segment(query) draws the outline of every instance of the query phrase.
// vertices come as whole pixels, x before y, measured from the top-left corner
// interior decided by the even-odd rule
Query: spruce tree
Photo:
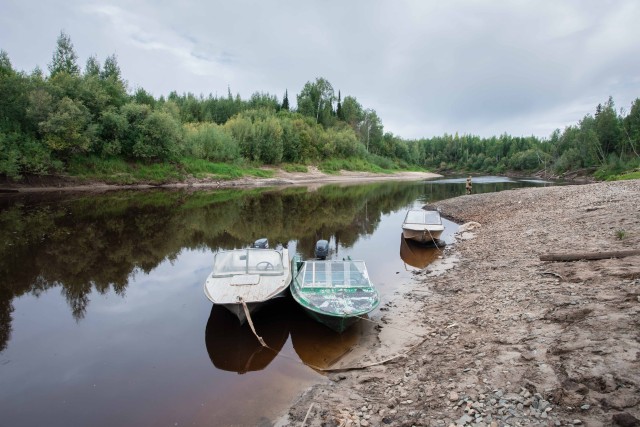
[[[52,61],[49,65],[50,76],[52,77],[59,73],[64,72],[76,76],[80,74],[80,68],[77,62],[78,58],[70,38],[64,31],[61,31],[57,41],[57,45],[56,50],[53,55]]]
[[[287,110],[287,112],[290,108],[289,105],[288,94],[288,90],[285,90],[285,92],[283,100],[281,109],[283,110]]]

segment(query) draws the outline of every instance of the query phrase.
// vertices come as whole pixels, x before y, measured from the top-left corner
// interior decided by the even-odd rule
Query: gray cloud
[[[16,68],[29,71],[37,65],[45,68],[51,57],[59,31],[63,29],[71,36],[82,63],[93,53],[102,59],[116,52],[124,76],[132,88],[141,86],[158,96],[171,91],[226,95],[228,87],[246,99],[255,91],[266,91],[281,97],[287,88],[292,102],[305,83],[322,75],[344,96],[353,95],[366,107],[376,109],[387,130],[406,138],[423,137],[457,132],[490,135],[506,132],[516,135],[548,136],[553,129],[575,123],[611,94],[619,107],[627,107],[640,93],[640,25],[640,5],[635,1],[497,1],[464,0],[444,2],[426,1],[264,1],[236,1],[232,2],[189,0],[181,2],[108,0],[92,3],[78,0],[42,2],[25,0],[8,2],[0,19],[0,40]]]

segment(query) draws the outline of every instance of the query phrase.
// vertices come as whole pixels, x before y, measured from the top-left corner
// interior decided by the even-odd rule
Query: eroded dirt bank
[[[342,171],[335,174],[327,174],[321,171],[316,167],[310,166],[306,172],[287,172],[281,169],[269,168],[263,168],[273,171],[273,176],[269,178],[258,178],[249,176],[231,180],[222,180],[214,178],[188,179],[183,182],[160,184],[147,184],[117,185],[100,182],[83,182],[73,178],[55,177],[33,177],[23,183],[0,183],[0,193],[21,193],[74,191],[75,192],[101,192],[128,189],[173,188],[198,189],[223,188],[245,188],[279,186],[304,186],[312,188],[328,184],[342,184],[387,181],[408,181],[438,178],[443,176],[435,173],[423,172],[405,171],[387,174],[378,173]]]
[[[564,187],[532,188],[461,197],[437,203],[444,213],[463,222],[474,221],[482,225],[446,252],[443,261],[454,259],[455,267],[436,277],[437,266],[430,266],[407,285],[407,292],[388,304],[379,343],[368,350],[370,359],[381,357],[376,350],[385,347],[386,336],[401,336],[390,328],[411,329],[427,340],[415,336],[404,344],[404,352],[419,343],[409,354],[386,364],[365,369],[328,374],[327,381],[305,392],[293,405],[284,424],[315,426],[458,426],[522,426],[537,425],[638,426],[640,417],[640,256],[594,261],[562,262],[540,262],[539,255],[551,252],[591,252],[640,249],[640,180]]]

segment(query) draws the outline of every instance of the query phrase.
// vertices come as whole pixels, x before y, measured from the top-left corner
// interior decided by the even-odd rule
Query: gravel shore
[[[354,352],[354,357],[377,360],[393,352],[405,355],[378,366],[327,374],[327,381],[310,388],[296,401],[279,424],[315,426],[551,426],[577,425],[594,426],[640,426],[640,256],[588,261],[552,262],[540,261],[541,254],[616,251],[640,249],[640,180],[572,186],[531,188],[460,197],[436,203],[443,213],[461,223],[478,222],[474,229],[458,234],[458,241],[446,250],[442,259],[418,273],[403,295],[386,305],[378,342]],[[410,339],[399,331],[413,331]]]

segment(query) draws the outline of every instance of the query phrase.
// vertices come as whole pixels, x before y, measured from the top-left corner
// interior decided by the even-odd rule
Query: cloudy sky
[[[355,96],[364,107],[375,109],[388,131],[405,138],[419,138],[458,132],[486,136],[503,134],[549,136],[553,129],[576,123],[612,95],[617,107],[629,111],[631,102],[640,96],[640,1],[591,0],[484,0],[339,0],[224,0],[101,0],[0,0],[0,49],[7,51],[15,69],[31,72],[37,64],[45,71],[51,59],[61,29],[71,37],[82,66],[91,54],[103,62],[108,55],[115,53],[130,90],[141,87],[159,97],[172,91],[226,95],[228,86],[245,100],[256,91],[272,93],[281,99],[287,88],[292,104],[306,82],[322,76],[344,95]]]

